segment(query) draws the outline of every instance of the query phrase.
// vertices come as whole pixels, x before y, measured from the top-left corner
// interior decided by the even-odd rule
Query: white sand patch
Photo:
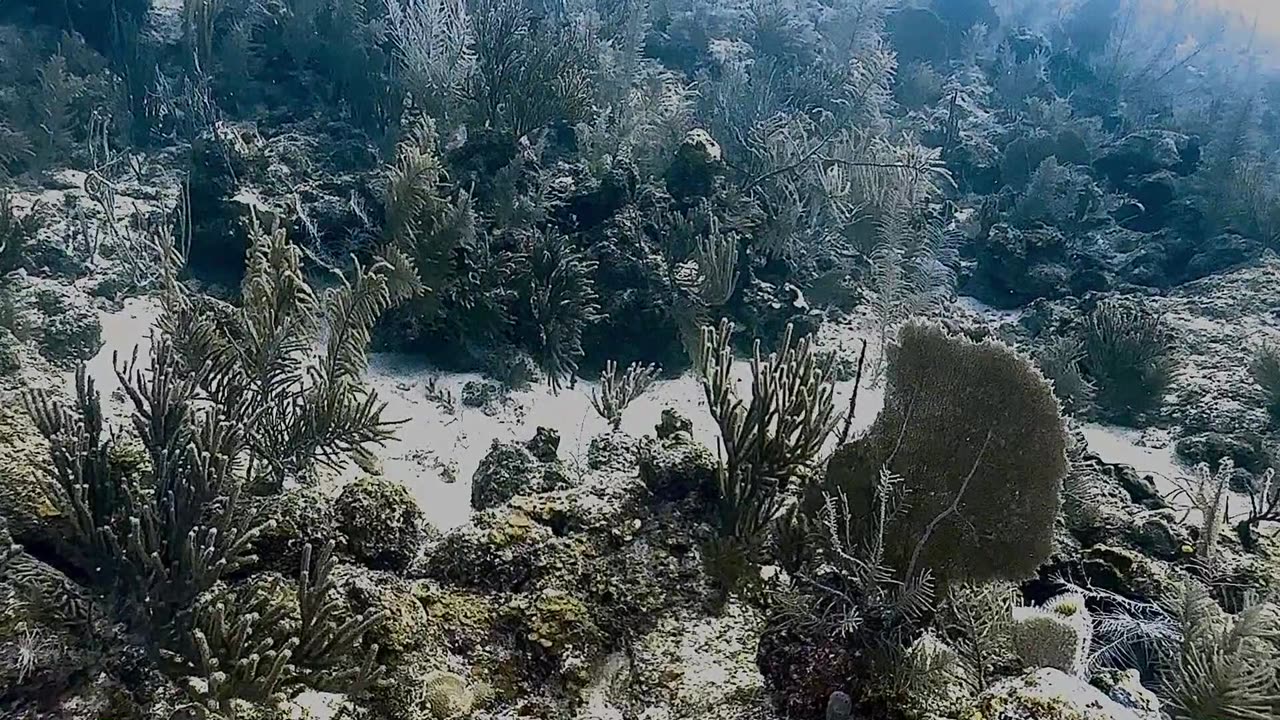
[[[591,439],[610,428],[591,406],[590,394],[596,383],[583,381],[554,395],[544,385],[510,394],[513,406],[492,417],[480,409],[462,407],[460,401],[452,415],[426,396],[429,383],[434,377],[436,389],[445,389],[459,400],[464,383],[483,379],[473,374],[439,374],[424,364],[396,355],[376,354],[371,358],[369,382],[388,404],[386,417],[406,421],[398,433],[398,440],[378,452],[385,475],[408,486],[430,520],[442,530],[466,523],[470,513],[470,478],[494,441],[526,441],[540,425],[557,430],[561,437],[560,457],[568,463],[584,463]],[[689,372],[677,378],[657,381],[651,389],[628,407],[622,422],[623,431],[635,436],[651,434],[664,409],[673,408],[693,421],[695,439],[715,449],[720,433],[707,407],[700,380]],[[883,389],[863,386],[853,426],[855,432],[870,425],[883,403]],[[750,362],[743,360],[736,363],[734,374],[743,397],[750,396]],[[853,389],[853,381],[836,384],[836,407],[845,408]]]
[[[1081,428],[1091,450],[1107,463],[1129,465],[1141,475],[1150,475],[1153,479],[1157,490],[1171,506],[1188,513],[1188,518],[1194,522],[1201,522],[1200,514],[1193,510],[1186,495],[1187,479],[1192,477],[1192,470],[1176,457],[1172,444],[1159,448],[1148,447],[1141,444],[1142,432],[1136,429],[1093,423],[1082,423]],[[1250,505],[1247,495],[1231,492],[1228,497],[1227,515],[1232,521],[1241,520],[1248,516]]]
[[[997,324],[1004,323],[1018,323],[1026,313],[1026,309],[1002,310],[998,309],[970,296],[958,296],[955,301],[955,306],[963,310],[983,317],[993,321]]]
[[[1159,448],[1147,447],[1142,444],[1142,432],[1136,429],[1091,422],[1079,424],[1091,450],[1107,463],[1128,465],[1141,475],[1152,475],[1159,493],[1167,496],[1178,490],[1177,480],[1189,472],[1176,458],[1171,445]]]
[[[123,391],[112,360],[117,355],[122,366],[130,361],[136,348],[139,367],[146,368],[151,350],[151,328],[160,311],[159,305],[154,298],[128,298],[120,311],[101,314],[103,347],[87,364],[87,371],[104,398],[124,401]],[[70,392],[74,392],[74,373],[67,373],[67,386]]]
[[[347,697],[348,696],[314,690],[306,690],[284,706],[285,716],[293,720],[339,720],[349,714],[352,706]]]
[[[387,477],[405,484],[434,525],[444,530],[466,523],[470,515],[470,483],[472,475],[494,441],[524,441],[530,439],[539,425],[554,429],[561,434],[560,457],[568,463],[584,463],[591,438],[608,430],[608,423],[596,414],[589,401],[594,382],[581,382],[554,395],[543,385],[510,394],[510,403],[491,416],[481,409],[461,405],[462,387],[469,381],[484,381],[478,374],[441,373],[419,361],[400,354],[372,354],[367,381],[388,405],[384,417],[402,422],[395,441],[374,450]],[[139,364],[147,361],[150,350],[150,329],[159,309],[155,299],[136,298],[126,301],[122,310],[102,315],[104,347],[88,364],[88,371],[107,402],[108,412],[119,418],[130,412],[113,366],[113,353],[126,361],[138,347]],[[678,378],[659,381],[627,409],[621,429],[634,436],[651,434],[664,408],[673,408],[693,421],[695,438],[715,449],[720,434],[709,412],[699,379],[689,372]],[[855,433],[869,426],[883,404],[883,387],[863,383],[852,428]],[[741,395],[750,396],[750,362],[741,359],[734,368]],[[427,396],[432,379],[437,389],[449,391],[456,402],[452,413]],[[835,403],[842,410],[848,405],[854,382],[837,382]],[[856,337],[846,330],[838,332],[846,348],[856,347]],[[73,373],[65,373],[65,388],[73,392]],[[353,479],[360,472],[353,467],[342,479]]]

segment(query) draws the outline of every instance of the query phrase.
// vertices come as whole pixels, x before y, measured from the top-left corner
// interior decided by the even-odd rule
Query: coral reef
[[[190,720],[261,718],[655,720],[659,719],[1260,720],[1279,711],[1275,448],[1280,446],[1280,93],[1270,29],[1205,3],[1144,0],[842,0],[506,2],[502,0],[13,0],[0,13],[0,717]],[[652,434],[635,428],[668,403]]]

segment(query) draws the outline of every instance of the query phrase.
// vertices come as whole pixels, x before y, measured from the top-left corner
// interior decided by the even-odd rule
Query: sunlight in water
[[[1219,6],[1225,9],[1237,12],[1251,20],[1256,19],[1260,32],[1280,38],[1280,1],[1276,0],[1211,0]]]

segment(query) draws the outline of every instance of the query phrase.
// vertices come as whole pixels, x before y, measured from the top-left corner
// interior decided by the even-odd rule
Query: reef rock
[[[345,541],[346,537],[339,532],[333,500],[322,489],[314,487],[300,487],[285,490],[276,494],[264,496],[250,496],[243,501],[243,510],[265,525],[252,543],[252,552],[259,559],[252,569],[268,569],[287,574],[297,573],[304,548],[308,543],[317,549],[332,541]]]
[[[372,568],[399,571],[405,570],[417,555],[426,537],[427,525],[421,510],[403,485],[386,479],[368,477],[345,486],[336,503],[339,529],[347,538],[347,550],[355,557]]]
[[[676,153],[676,157],[667,171],[666,180],[667,189],[675,199],[688,200],[709,196],[716,188],[719,178],[725,171],[722,149],[717,141],[705,129],[694,129],[687,132]]]
[[[708,496],[714,493],[718,461],[712,452],[702,444],[693,441],[686,431],[676,431],[664,439],[643,438],[639,451],[639,475],[650,491],[660,498],[667,500],[677,500],[691,495]]]
[[[519,443],[494,440],[489,451],[479,464],[472,478],[471,505],[476,510],[490,509],[504,503],[519,495],[546,492],[571,486],[574,482],[556,458],[559,438],[555,432],[540,427],[536,436],[526,443]]]
[[[1091,681],[1092,685],[1101,690],[1111,699],[1123,707],[1133,710],[1143,720],[1162,720],[1161,704],[1156,694],[1142,685],[1139,673],[1135,670],[1125,670],[1107,669],[1095,673]]]
[[[1082,680],[1058,670],[1045,668],[1029,672],[1022,676],[999,682],[978,697],[970,715],[988,720],[1148,720],[1148,716],[1144,716],[1133,709],[1122,705]]]
[[[42,478],[46,470],[49,454],[48,444],[18,403],[10,402],[0,407],[0,509],[15,540],[20,544],[53,547],[61,545],[62,539],[70,534],[69,520],[63,516],[46,491]]]
[[[1166,170],[1171,170],[1182,176],[1193,172],[1199,161],[1200,151],[1198,139],[1169,130],[1149,129],[1129,134],[1105,151],[1094,164],[1095,169],[1116,183],[1121,184],[1130,179]]]
[[[1257,475],[1272,465],[1272,458],[1259,437],[1215,432],[1206,432],[1182,438],[1176,442],[1175,450],[1181,459],[1192,465],[1203,463],[1215,471],[1221,461],[1229,458],[1236,467]]]
[[[70,368],[95,356],[103,345],[101,321],[97,310],[92,307],[84,295],[75,289],[51,283],[41,283],[34,291],[34,304],[39,313],[40,347],[42,355],[59,367]]]

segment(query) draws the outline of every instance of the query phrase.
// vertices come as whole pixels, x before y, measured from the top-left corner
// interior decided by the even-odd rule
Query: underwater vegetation
[[[1274,36],[1214,3],[1176,0],[9,0],[0,11],[0,717],[186,720],[286,718],[603,720],[751,719],[1260,720],[1280,715],[1280,491],[1273,468],[1280,423],[1280,86]],[[431,431],[391,412],[371,378],[370,354],[384,351],[479,376],[454,393],[437,375],[420,394],[451,423],[479,416],[519,424],[518,394],[583,395],[605,432],[578,442],[567,425],[494,441],[462,489],[466,520],[443,532],[426,521],[427,499],[380,463],[397,440]],[[137,301],[158,309],[146,336],[102,368],[109,316]],[[1180,477],[1146,474],[1089,446],[1116,423]],[[636,437],[633,422],[679,378],[694,380],[696,418],[666,407],[652,433]],[[417,457],[397,457],[455,478],[456,457]]]

